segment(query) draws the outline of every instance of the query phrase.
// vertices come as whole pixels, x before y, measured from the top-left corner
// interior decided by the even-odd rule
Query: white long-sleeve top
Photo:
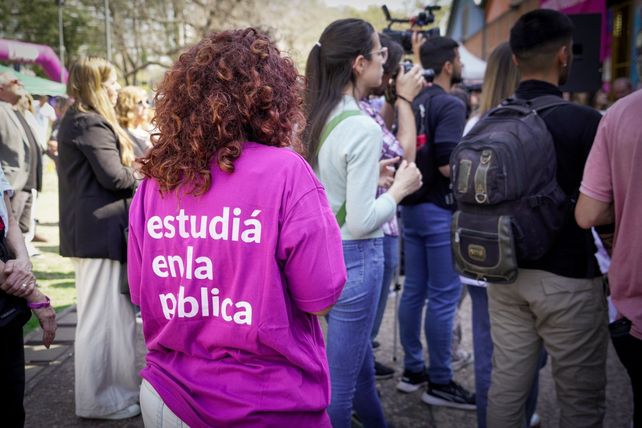
[[[341,230],[343,240],[369,239],[383,236],[381,226],[395,214],[396,202],[387,192],[377,198],[376,193],[379,174],[379,160],[381,152],[383,135],[380,126],[371,118],[365,114],[349,117],[340,122],[329,135],[321,147],[315,172],[325,188],[332,209],[336,214],[345,200],[346,203],[346,221]],[[356,100],[351,96],[344,96],[329,116],[328,122],[343,111],[350,110],[360,110]]]

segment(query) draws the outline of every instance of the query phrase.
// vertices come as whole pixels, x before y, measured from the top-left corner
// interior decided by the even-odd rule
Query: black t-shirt
[[[541,116],[553,138],[557,157],[557,179],[560,186],[570,198],[576,199],[582,178],[584,167],[594,139],[602,115],[590,107],[569,103],[543,111]],[[570,208],[565,224],[551,249],[539,260],[526,262],[522,261],[518,263],[520,268],[544,270],[561,276],[576,278],[592,278],[601,274],[594,255],[596,250],[591,232],[580,228],[574,219],[574,210]],[[516,91],[516,98],[529,99],[544,95],[555,95],[561,98],[562,94],[556,86],[543,81],[529,80],[521,83]]]
[[[441,166],[448,165],[452,151],[461,140],[466,121],[466,108],[464,103],[456,97],[449,94],[437,84],[423,89],[413,102],[413,108],[417,122],[418,136],[421,131],[419,108],[420,104],[425,107],[425,123],[424,130],[428,137],[427,143],[417,151],[416,162],[423,176],[423,185],[419,190],[403,200],[401,205],[414,205],[424,203],[432,203],[445,208],[454,209],[452,194],[449,199],[450,189],[450,179],[442,175],[437,169]]]

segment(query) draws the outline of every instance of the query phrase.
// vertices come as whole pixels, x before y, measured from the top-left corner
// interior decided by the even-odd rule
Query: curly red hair
[[[243,142],[252,141],[269,146],[284,147],[291,146],[300,151],[299,133],[304,127],[304,117],[302,111],[301,78],[291,59],[284,57],[267,35],[253,28],[209,34],[197,44],[181,55],[160,84],[155,100],[156,115],[153,122],[159,131],[153,137],[154,146],[147,155],[140,160],[142,174],[158,181],[162,193],[171,191],[182,185],[188,185],[187,192],[196,196],[205,193],[211,186],[210,164],[215,154],[219,168],[231,174],[234,170],[234,161],[241,155]]]

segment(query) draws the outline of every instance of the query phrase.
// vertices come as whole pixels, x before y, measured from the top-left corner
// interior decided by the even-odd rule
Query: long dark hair
[[[344,87],[350,82],[355,83],[355,78],[352,68],[352,61],[361,54],[368,59],[374,46],[372,38],[375,31],[371,24],[363,20],[350,18],[335,21],[326,27],[321,36],[318,44],[314,46],[308,57],[306,67],[306,87],[304,100],[307,125],[303,134],[303,141],[306,152],[306,158],[310,164],[316,165],[316,153],[319,143],[319,137],[330,113],[341,99]]]

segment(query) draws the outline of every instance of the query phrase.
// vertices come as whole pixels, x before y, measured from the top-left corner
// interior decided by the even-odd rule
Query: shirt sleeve
[[[95,123],[88,126],[82,134],[77,139],[78,147],[87,158],[95,175],[99,183],[105,188],[113,191],[133,188],[136,182],[133,169],[123,165],[121,159],[117,141],[114,132],[103,123]]]
[[[127,253],[128,282],[130,291],[130,297],[133,304],[140,305],[140,292],[141,278],[142,256],[142,237],[144,229],[144,215],[142,207],[142,199],[144,192],[146,179],[137,190],[130,205],[128,234]]]
[[[14,193],[13,189],[11,185],[7,179],[2,169],[0,167],[0,199],[2,199],[4,193],[8,193],[9,197],[13,197]]]
[[[43,115],[51,121],[53,121],[52,122],[56,120],[56,114],[54,108],[50,105],[47,104],[45,107],[48,106],[48,108],[44,108],[44,113]]]
[[[605,203],[611,203],[613,200],[613,192],[611,168],[611,163],[608,147],[611,136],[608,121],[608,113],[600,123],[597,133],[585,166],[580,192],[592,198]]]
[[[382,144],[382,133],[380,128],[373,120],[365,126],[354,127],[352,147],[347,156],[346,197],[346,226],[352,236],[357,237],[363,236],[373,232],[394,216],[396,208],[396,202],[387,192],[376,198],[379,173],[379,162]],[[346,126],[350,125],[350,120],[346,120]]]
[[[321,311],[335,304],[343,289],[347,276],[343,256],[340,231],[328,202],[323,188],[319,186],[302,195],[284,218],[277,246],[277,259],[281,263],[288,290],[298,308],[309,313]]]
[[[460,141],[462,137],[466,121],[466,109],[464,103],[452,96],[442,97],[447,100],[440,111],[436,122],[434,139],[435,147],[435,158],[437,166],[449,165],[450,156],[454,148]]]

